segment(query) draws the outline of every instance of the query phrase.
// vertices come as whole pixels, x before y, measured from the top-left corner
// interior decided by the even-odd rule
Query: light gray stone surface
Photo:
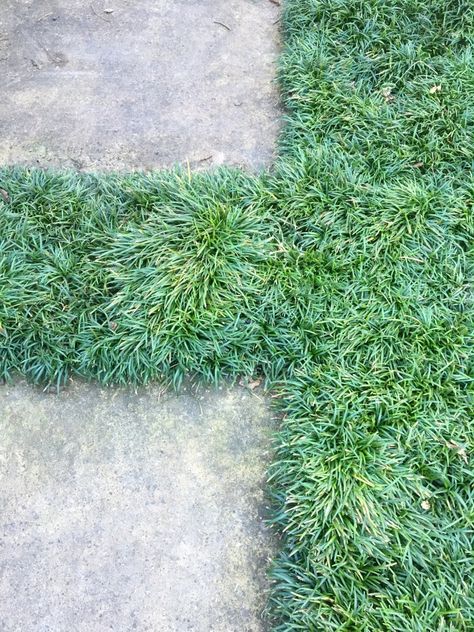
[[[272,162],[279,125],[278,91],[274,79],[279,43],[279,6],[267,0],[2,0],[0,14],[0,67],[2,82],[0,93],[0,164],[25,164],[44,167],[67,167],[88,170],[116,170],[147,169],[189,163],[191,169],[207,168],[225,163],[255,169]]]
[[[265,573],[273,542],[261,516],[265,513],[264,478],[270,455],[271,433],[274,428],[267,400],[258,392],[237,388],[165,394],[156,385],[142,390],[112,389],[75,382],[59,394],[46,394],[24,383],[0,386],[0,631],[5,632],[146,632],[261,632],[267,628],[261,616],[268,585]]]

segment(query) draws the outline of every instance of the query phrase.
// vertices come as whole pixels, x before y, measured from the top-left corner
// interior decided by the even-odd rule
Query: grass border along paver
[[[210,381],[260,373],[280,394],[284,418],[270,475],[275,510],[273,521],[284,543],[274,563],[270,609],[275,631],[437,631],[474,629],[472,419],[473,311],[472,298],[473,244],[474,6],[467,0],[287,0],[283,20],[286,42],[280,65],[281,86],[288,113],[279,159],[271,172],[253,176],[229,170],[203,174],[178,172],[102,176],[14,169],[1,170],[0,229],[0,373],[6,379],[18,372],[35,381],[63,382],[72,373],[112,384],[167,379],[178,385],[187,372]]]

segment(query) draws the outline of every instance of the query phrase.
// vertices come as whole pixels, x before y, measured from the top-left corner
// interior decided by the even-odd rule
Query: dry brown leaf
[[[247,387],[251,390],[253,390],[259,386],[260,386],[261,382],[261,380],[257,378],[255,380],[248,382]]]
[[[243,387],[250,388],[248,389],[253,390],[258,387],[261,383],[261,379],[257,378],[253,380],[249,377],[244,377],[239,380],[239,385]]]
[[[455,442],[453,441],[447,441],[446,444],[447,447],[456,451],[458,455],[462,458],[465,463],[468,463],[468,458],[467,454],[466,449]]]
[[[392,90],[391,87],[386,87],[382,89],[382,95],[387,103],[388,103],[394,100],[395,97],[393,95],[391,91]]]

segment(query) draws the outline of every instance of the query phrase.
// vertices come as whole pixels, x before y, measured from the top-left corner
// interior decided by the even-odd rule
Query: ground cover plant
[[[284,416],[270,475],[275,527],[282,536],[282,548],[271,570],[274,583],[269,605],[274,630],[431,631],[474,630],[472,417],[473,319],[472,289],[473,245],[474,7],[462,0],[287,0],[283,20],[286,42],[280,65],[281,90],[288,114],[279,159],[270,172],[254,176],[226,169],[212,174],[164,173],[101,176],[5,168],[1,173],[0,224],[0,374],[5,380],[19,372],[38,382],[63,383],[72,372],[112,384],[167,379],[178,385],[187,372],[207,380],[261,374],[278,394]]]

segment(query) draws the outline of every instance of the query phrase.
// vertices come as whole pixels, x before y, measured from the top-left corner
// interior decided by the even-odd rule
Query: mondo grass
[[[164,173],[100,176],[4,168],[0,176],[0,374],[5,380],[19,372],[38,382],[64,383],[72,373],[110,383],[142,383],[156,378],[178,384],[188,372],[210,381],[260,373],[279,392],[283,419],[270,476],[274,524],[283,545],[272,566],[273,586],[269,608],[274,631],[435,632],[474,629],[473,548],[473,246],[474,6],[461,0],[287,0],[282,21],[286,42],[280,65],[280,81],[287,114],[279,159],[271,172],[252,177],[229,169],[209,174]]]

